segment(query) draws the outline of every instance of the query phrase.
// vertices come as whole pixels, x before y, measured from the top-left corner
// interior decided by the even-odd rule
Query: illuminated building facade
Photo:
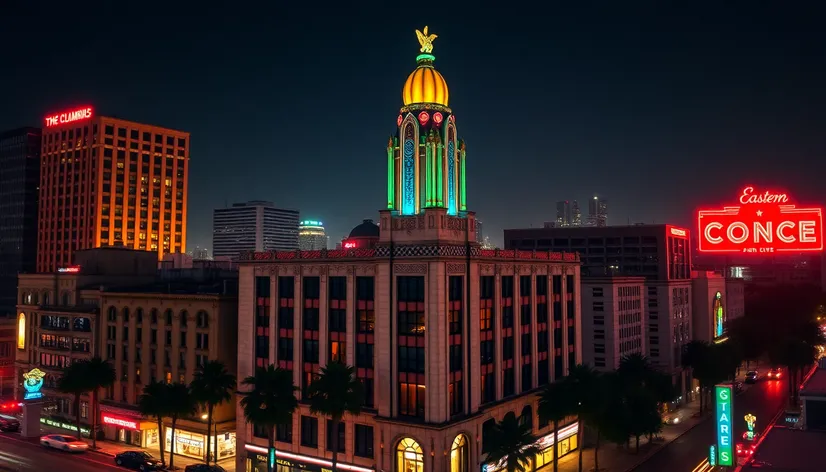
[[[142,417],[136,405],[144,386],[152,381],[190,383],[197,368],[208,360],[222,360],[232,372],[236,367],[237,319],[237,275],[218,270],[192,269],[158,271],[155,253],[116,247],[106,247],[76,252],[78,264],[52,273],[20,275],[19,296],[15,350],[15,398],[23,399],[21,384],[24,373],[37,367],[45,373],[43,391],[49,403],[45,415],[60,418],[61,424],[76,425],[73,396],[59,391],[56,385],[64,369],[76,361],[99,356],[111,363],[116,372],[115,383],[100,394],[101,417],[98,422],[107,439],[141,447],[156,447],[160,438],[155,418]],[[207,425],[200,411],[194,418],[179,418],[176,427],[176,453],[201,460],[205,457]],[[233,401],[216,408],[213,435],[219,460],[235,456],[235,406]],[[91,423],[90,397],[82,394],[80,406],[81,430],[88,430]],[[167,428],[165,450],[170,451],[171,428]]]
[[[328,239],[323,225],[321,221],[311,220],[302,220],[298,226],[298,246],[300,250],[309,251],[327,249]]]
[[[692,287],[693,307],[692,311],[693,339],[710,342],[723,337],[727,329],[728,313],[727,280],[721,273],[708,271],[692,271]]]
[[[156,253],[159,260],[166,254],[186,252],[187,181],[190,145],[189,133],[94,114],[91,106],[75,110],[46,117],[42,135],[40,184],[38,221],[37,272],[50,272],[73,263],[73,255],[77,250],[117,245]]]
[[[299,211],[295,210],[279,208],[272,202],[264,201],[252,201],[243,203],[234,203],[231,207],[214,209],[213,214],[213,257],[228,257],[235,260],[242,252],[251,251],[284,250],[297,250],[298,244]]]
[[[589,209],[588,226],[599,227],[603,227],[607,226],[608,209],[607,211],[608,201],[595,196],[589,200]],[[577,210],[578,212],[578,205]]]
[[[484,464],[483,443],[490,440],[493,425],[507,416],[520,417],[539,438],[536,468],[549,464],[555,447],[562,455],[577,448],[577,424],[572,417],[559,424],[559,443],[554,446],[552,426],[539,423],[537,393],[543,385],[563,377],[581,359],[578,255],[560,252],[482,250],[476,241],[475,213],[467,210],[464,189],[465,150],[458,139],[453,116],[447,106],[447,86],[433,66],[431,34],[419,32],[422,48],[417,67],[403,87],[404,106],[388,150],[388,208],[379,214],[379,238],[374,248],[284,252],[248,253],[240,261],[238,377],[253,375],[255,368],[272,364],[291,371],[302,398],[290,424],[277,428],[275,455],[282,470],[324,470],[332,468],[331,434],[340,436],[339,470],[404,472],[501,470],[502,464]],[[362,414],[345,417],[338,431],[331,431],[325,418],[311,414],[303,394],[320,367],[336,359],[353,366],[366,388]],[[267,445],[266,433],[239,419],[237,426],[239,446],[246,448],[246,457],[238,457],[236,471],[266,471]],[[239,405],[236,418],[244,418]]]
[[[16,303],[16,282],[18,273],[34,273],[36,261],[38,192],[40,169],[40,153],[41,129],[28,127],[0,133],[0,316],[13,316]]]

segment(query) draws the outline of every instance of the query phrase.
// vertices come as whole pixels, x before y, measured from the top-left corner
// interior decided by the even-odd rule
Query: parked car
[[[226,472],[224,468],[216,465],[197,464],[188,465],[185,469],[185,472]]]
[[[19,430],[20,424],[17,418],[11,416],[5,415],[0,414],[0,429],[4,432],[15,432]]]
[[[750,384],[755,384],[758,378],[758,372],[754,370],[752,371],[748,371],[745,376],[745,383]]]
[[[779,380],[781,378],[782,374],[782,370],[776,367],[774,367],[768,372],[767,377],[769,379]]]
[[[144,451],[134,450],[136,451],[125,451],[115,456],[114,460],[117,465],[132,469],[143,471],[151,471],[162,470],[163,468],[161,461],[155,458],[150,454]]]
[[[89,447],[87,443],[82,441],[78,441],[76,437],[57,434],[51,434],[40,437],[40,444],[46,447],[58,449],[69,452],[85,452]]]

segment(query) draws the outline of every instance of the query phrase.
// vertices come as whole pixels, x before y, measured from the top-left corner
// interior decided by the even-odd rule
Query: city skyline
[[[77,45],[78,54],[125,54],[140,69],[172,68],[176,74],[149,77],[94,64],[43,87],[28,79],[72,63],[43,42],[72,16],[46,15],[34,22],[18,21],[0,35],[14,49],[25,36],[29,47],[44,50],[43,57],[22,59],[15,74],[0,79],[2,87],[20,92],[9,97],[0,130],[42,123],[45,116],[89,103],[101,114],[188,131],[192,134],[192,164],[187,246],[210,246],[212,211],[227,201],[269,200],[324,220],[330,235],[343,235],[365,218],[375,218],[384,200],[380,165],[385,137],[392,131],[405,73],[414,63],[407,35],[425,23],[445,39],[437,54],[442,73],[454,91],[451,104],[462,111],[460,132],[468,144],[468,204],[486,223],[486,234],[501,245],[503,228],[540,227],[557,199],[546,195],[578,195],[591,188],[610,196],[612,222],[665,222],[687,226],[696,207],[719,203],[744,184],[787,189],[805,203],[826,200],[817,179],[826,145],[818,135],[824,119],[809,112],[812,103],[825,103],[822,35],[812,22],[818,14],[797,15],[754,5],[746,16],[732,5],[715,8],[716,24],[703,23],[701,5],[684,12],[664,5],[643,11],[608,5],[595,12],[571,5],[533,19],[512,12],[484,12],[478,21],[456,24],[431,15],[396,15],[406,20],[385,25],[370,9],[333,10],[301,25],[288,19],[306,15],[301,6],[285,5],[275,21],[266,17],[220,20],[208,30],[184,19],[164,38],[148,38],[139,45],[92,41]],[[155,20],[113,5],[107,12],[113,21],[101,23],[89,34],[101,38],[147,27]],[[340,36],[362,34],[372,47],[356,50]],[[754,167],[755,162],[777,163],[781,160],[808,166],[809,172],[799,173],[796,166]],[[501,31],[496,42],[477,46],[490,27]],[[349,67],[361,71],[351,76],[325,72]],[[502,155],[521,156],[518,165],[505,164]],[[343,113],[354,126],[337,126]],[[290,48],[279,47],[281,37],[290,37]],[[710,34],[695,34],[702,25]],[[518,142],[501,136],[520,136]]]

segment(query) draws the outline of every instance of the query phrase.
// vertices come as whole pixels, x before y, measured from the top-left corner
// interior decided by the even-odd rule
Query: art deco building
[[[458,137],[456,120],[449,107],[447,84],[435,67],[431,39],[426,29],[420,35],[422,51],[403,89],[404,104],[396,122],[398,128],[387,144],[388,206],[379,213],[379,238],[374,247],[333,250],[249,253],[241,257],[239,283],[238,378],[253,375],[255,368],[272,364],[291,371],[302,400],[290,423],[277,428],[275,454],[280,470],[326,470],[332,467],[331,435],[340,436],[339,470],[404,472],[501,470],[502,464],[484,464],[483,443],[489,440],[492,426],[509,414],[519,418],[539,437],[535,468],[547,467],[553,454],[553,430],[537,418],[537,392],[545,384],[565,375],[569,368],[580,361],[579,261],[576,254],[559,252],[482,250],[476,240],[476,215],[467,209],[465,186],[465,147]],[[320,368],[332,360],[356,366],[356,374],[365,386],[364,410],[357,416],[347,415],[336,432],[323,417],[312,414],[302,395]],[[247,454],[238,456],[237,471],[265,471],[268,451],[265,432],[245,422],[238,406],[237,439]],[[558,449],[562,455],[576,448],[576,424],[572,418],[560,425]]]
[[[118,244],[131,248],[156,252],[159,260],[166,254],[186,251],[187,182],[190,142],[189,133],[108,117],[94,115],[91,107],[46,117],[42,137],[38,230],[37,272],[50,272],[73,264],[73,254],[78,250]]]

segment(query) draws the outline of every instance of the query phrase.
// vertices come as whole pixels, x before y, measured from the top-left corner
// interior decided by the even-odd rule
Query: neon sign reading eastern
[[[45,117],[45,122],[47,127],[50,127],[82,120],[87,119],[92,117],[92,107],[84,107],[79,109],[52,115]]]
[[[727,206],[719,210],[698,210],[699,251],[715,253],[766,253],[822,251],[824,247],[823,242],[823,228],[822,207],[799,208],[789,203],[788,194],[765,191],[761,192],[750,186],[744,188],[739,197],[740,206]]]
[[[30,371],[23,374],[24,379],[23,385],[26,392],[24,396],[24,400],[38,399],[43,397],[41,390],[43,386],[44,382],[45,373],[38,369],[36,367]]]
[[[732,404],[732,389],[730,385],[715,385],[717,441],[718,466],[729,466],[733,465],[733,452],[732,448],[733,436],[733,430],[732,417],[733,413]]]

